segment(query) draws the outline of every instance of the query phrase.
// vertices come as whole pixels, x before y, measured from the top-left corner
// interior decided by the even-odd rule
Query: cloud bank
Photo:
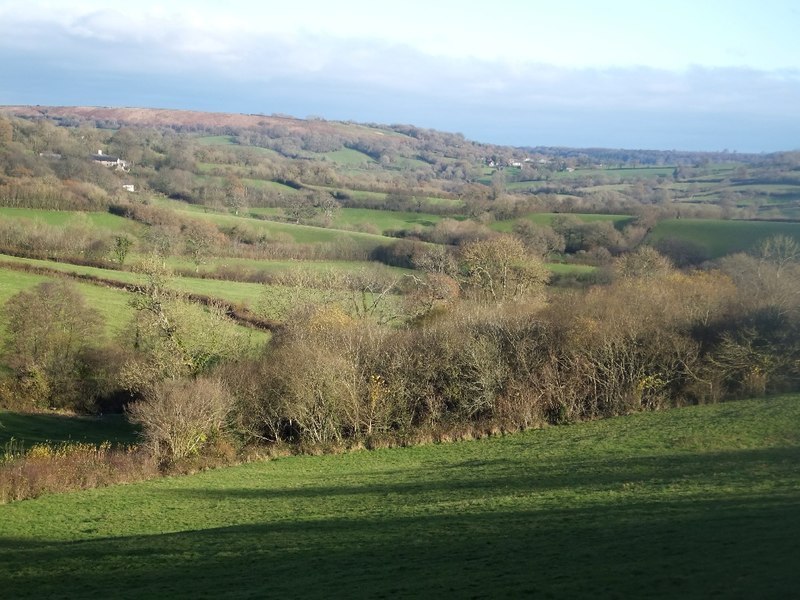
[[[249,23],[241,18],[209,20],[200,13],[169,11],[54,7],[49,11],[0,7],[0,73],[4,82],[0,92],[0,103],[138,105],[243,112],[278,112],[362,121],[407,122],[461,132],[484,141],[522,145],[616,146],[755,151],[790,149],[800,144],[800,71],[701,67],[673,70],[641,66],[569,68],[530,60],[441,56],[376,36],[343,38],[327,32],[282,31],[271,23]]]

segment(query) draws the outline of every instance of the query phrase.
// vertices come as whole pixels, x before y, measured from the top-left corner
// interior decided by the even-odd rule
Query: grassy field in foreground
[[[58,495],[0,506],[0,588],[8,598],[65,597],[320,597],[551,597],[786,598],[795,596],[800,585],[800,471],[799,396],[789,396],[643,414],[476,441],[316,457],[295,457],[137,484]]]

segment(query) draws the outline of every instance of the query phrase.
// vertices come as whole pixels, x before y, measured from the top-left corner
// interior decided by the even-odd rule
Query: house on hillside
[[[97,163],[110,168],[115,168],[118,170],[127,171],[129,168],[129,162],[118,157],[104,154],[102,150],[98,150],[97,154],[92,155],[92,159]]]
[[[133,184],[123,184],[122,187],[125,190],[129,192],[135,192],[135,185]]]

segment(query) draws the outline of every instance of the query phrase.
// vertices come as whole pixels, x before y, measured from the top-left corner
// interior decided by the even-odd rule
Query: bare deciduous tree
[[[225,431],[226,420],[233,406],[234,399],[224,384],[217,378],[198,378],[194,379],[159,382],[146,390],[143,399],[131,404],[127,409],[130,420],[142,426],[142,434],[146,444],[154,456],[162,460],[178,460],[197,454],[214,436]]]
[[[523,243],[517,238],[511,236],[503,235],[488,239],[475,241],[468,244],[463,248],[462,255],[463,265],[466,281],[488,299],[501,302],[522,296],[542,289],[549,279],[549,272],[540,260],[528,254]]]

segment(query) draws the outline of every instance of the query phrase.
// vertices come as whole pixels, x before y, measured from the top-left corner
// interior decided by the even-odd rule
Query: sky
[[[494,3],[465,0],[407,0],[390,3],[357,0],[284,2],[235,0],[152,2],[0,0],[0,104],[127,106],[273,114],[391,124],[402,123],[461,133],[476,141],[521,146],[560,146],[763,152],[800,149],[800,4],[793,0],[674,0],[668,4],[622,0],[554,2],[550,0],[510,0]]]

